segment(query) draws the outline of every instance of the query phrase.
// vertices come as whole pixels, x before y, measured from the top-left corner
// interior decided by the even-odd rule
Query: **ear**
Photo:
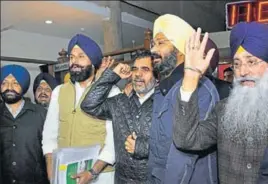
[[[183,53],[179,52],[177,54],[177,58],[179,62],[179,63],[183,63],[185,60],[185,55]]]

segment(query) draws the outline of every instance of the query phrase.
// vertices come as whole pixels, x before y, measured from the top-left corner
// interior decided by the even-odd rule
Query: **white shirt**
[[[22,98],[22,102],[19,107],[16,111],[16,113],[15,111],[13,115],[12,109],[6,102],[5,104],[10,113],[12,114],[13,118],[16,118],[19,113],[20,113],[24,106],[25,102]]]
[[[147,93],[147,94],[142,97],[137,93],[136,93],[139,99],[139,101],[141,105],[148,99],[149,99],[154,92],[155,90],[155,88],[154,88]]]
[[[46,118],[44,125],[43,136],[42,145],[43,153],[46,154],[54,152],[52,151],[58,148],[58,144],[57,137],[58,139],[59,119],[59,107],[58,100],[60,89],[62,85],[58,85],[53,91],[51,97],[51,99]],[[99,155],[98,159],[110,164],[114,164],[115,162],[114,140],[112,122],[110,121],[106,121],[106,129],[107,135],[106,133],[105,143],[104,147]],[[76,97],[76,107],[78,104],[80,99],[84,92],[85,88],[82,88],[79,83],[75,83]],[[110,92],[108,97],[110,97],[118,94],[122,92],[115,86],[114,85],[112,89]]]
[[[188,92],[183,90],[181,86],[180,88],[181,100],[185,102],[189,102],[190,99],[193,92]]]

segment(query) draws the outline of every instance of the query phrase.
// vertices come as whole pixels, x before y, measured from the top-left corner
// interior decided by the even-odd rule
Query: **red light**
[[[246,19],[248,23],[250,21],[251,9],[251,4],[249,2],[247,5],[247,19]]]
[[[232,15],[231,13],[232,17],[231,21],[231,25],[232,27],[235,23],[236,13],[236,5],[232,5],[231,7],[232,11]]]
[[[255,21],[263,23],[268,23],[268,0],[264,0],[260,1],[256,0],[257,1],[241,1],[229,3],[226,4],[226,11],[227,15],[226,16],[227,20],[226,25],[228,29],[230,29],[236,24],[240,22],[246,21],[247,22]]]
[[[258,14],[257,18],[258,16],[257,21],[260,22],[268,22],[268,1],[263,1],[265,2],[258,2]]]

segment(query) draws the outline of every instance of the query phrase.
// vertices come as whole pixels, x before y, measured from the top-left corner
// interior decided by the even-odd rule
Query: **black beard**
[[[22,94],[20,94],[13,90],[7,90],[2,93],[1,94],[3,101],[8,104],[14,104],[21,100],[22,98]],[[12,96],[9,94],[7,93],[13,93]]]
[[[161,62],[154,64],[154,66],[153,67],[155,72],[160,75],[160,80],[162,80],[171,74],[172,71],[176,68],[177,60],[177,52],[175,49],[169,56],[163,59],[162,60]]]
[[[85,67],[75,64],[74,64],[69,68],[70,74],[70,78],[72,82],[82,82],[88,79],[92,74],[92,69],[93,69],[92,65],[89,65]],[[81,68],[81,71],[77,72],[78,71],[73,71],[71,70],[74,66]]]

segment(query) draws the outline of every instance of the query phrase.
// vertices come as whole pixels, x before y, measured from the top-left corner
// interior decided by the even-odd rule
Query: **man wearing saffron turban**
[[[208,38],[207,32],[201,44],[199,40],[201,32],[200,27],[192,36],[189,40],[186,46],[186,56],[184,74],[182,85],[177,96],[177,102],[175,108],[173,138],[175,144],[177,148],[190,151],[203,150],[209,147],[216,145],[218,149],[218,160],[219,180],[221,184],[256,184],[262,159],[268,143],[268,118],[267,114],[268,108],[268,100],[267,96],[268,92],[268,25],[255,22],[248,23],[244,22],[237,24],[231,32],[230,39],[230,46],[233,59],[232,67],[234,72],[233,88],[229,97],[218,103],[205,121],[199,121],[198,117],[200,112],[198,108],[197,93],[197,87],[200,80],[200,76],[204,73],[208,66],[214,50],[210,50],[205,58],[203,56],[206,43]]]

